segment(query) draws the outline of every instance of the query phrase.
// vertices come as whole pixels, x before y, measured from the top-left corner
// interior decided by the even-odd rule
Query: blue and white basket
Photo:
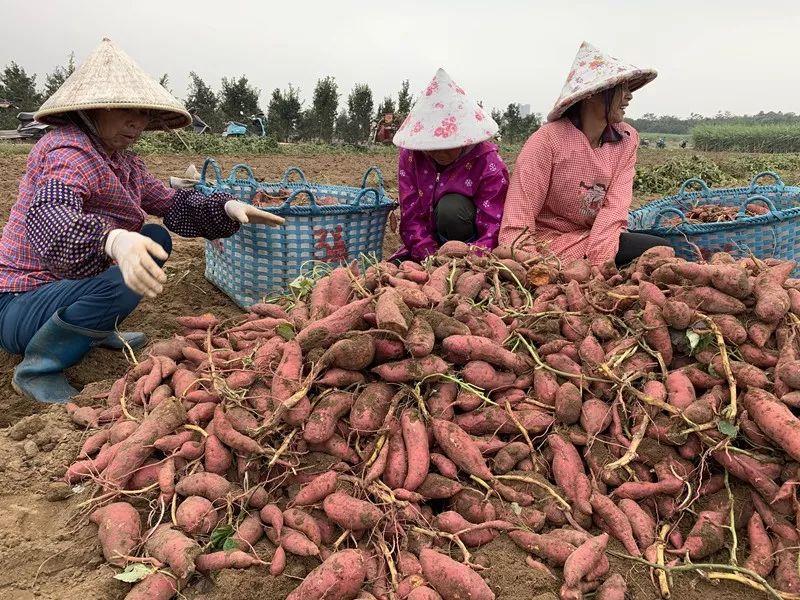
[[[786,260],[800,260],[800,187],[786,185],[775,172],[762,172],[755,176],[748,187],[712,189],[701,179],[691,179],[684,182],[677,194],[649,203],[629,214],[628,230],[664,237],[675,250],[678,257],[693,261],[708,259],[714,252],[727,252],[737,257],[755,256],[762,259],[775,258]],[[697,205],[739,206],[738,218],[729,222],[693,224],[686,221],[685,212]],[[746,206],[751,203],[761,203],[770,210],[767,214],[746,217]],[[681,223],[674,225],[662,225],[663,218],[676,216],[681,219]],[[758,180],[767,175],[775,180],[772,185],[761,185]],[[690,185],[700,186],[700,191],[686,192]]]
[[[398,204],[386,195],[380,170],[376,167],[369,168],[362,178],[361,187],[336,186],[308,182],[300,168],[288,168],[281,181],[272,183],[256,181],[251,168],[244,164],[234,166],[228,178],[224,180],[218,164],[210,158],[204,162],[198,189],[208,194],[218,191],[226,192],[249,204],[258,190],[273,196],[284,190],[290,190],[291,194],[281,205],[262,208],[285,219],[285,226],[244,225],[232,237],[206,242],[206,278],[228,295],[242,308],[260,302],[266,296],[285,291],[290,283],[314,262],[333,264],[345,263],[366,255],[380,260],[387,216]],[[322,205],[316,201],[324,196],[337,199],[338,204]],[[205,175],[210,165],[217,179],[212,186]],[[370,174],[376,175],[376,187],[366,187]],[[307,206],[293,205],[294,199],[307,198]],[[288,180],[294,174],[298,176],[297,182]],[[242,172],[247,178],[238,178]]]

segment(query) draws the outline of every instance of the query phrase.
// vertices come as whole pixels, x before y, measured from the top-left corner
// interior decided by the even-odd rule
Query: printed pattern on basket
[[[685,181],[677,194],[649,203],[629,214],[628,230],[661,236],[675,249],[676,255],[687,260],[707,259],[716,252],[727,252],[738,258],[753,255],[761,259],[774,258],[785,260],[800,260],[800,187],[786,186],[775,172],[763,172],[753,177],[748,187],[710,189],[700,178]],[[717,223],[686,223],[684,212],[699,204],[712,204],[739,207],[739,218],[733,221]],[[766,206],[770,212],[757,216],[743,216],[749,203],[758,203]],[[766,176],[773,178],[773,185],[759,184],[759,180]],[[667,225],[666,221],[677,216],[683,221],[677,225]],[[700,186],[700,191],[686,192],[690,185]],[[800,273],[800,267],[794,273]]]
[[[283,291],[314,262],[337,264],[354,260],[365,255],[381,259],[385,227],[388,215],[398,204],[385,194],[381,172],[377,167],[372,167],[364,174],[360,187],[336,186],[308,182],[300,168],[290,167],[279,182],[257,182],[249,165],[235,165],[228,178],[224,179],[216,162],[209,158],[204,163],[198,188],[206,193],[223,190],[248,203],[253,203],[253,198],[258,191],[274,197],[286,189],[292,193],[280,204],[263,208],[286,219],[284,227],[268,227],[261,225],[243,225],[237,233],[228,238],[206,242],[206,278],[228,295],[242,308],[259,302],[266,296]],[[210,185],[205,174],[210,166],[214,171],[217,183]],[[377,181],[376,187],[367,187],[368,178],[374,174]],[[294,175],[298,175],[296,182],[289,179]],[[247,178],[239,177],[243,172]],[[326,203],[317,202],[324,198]]]

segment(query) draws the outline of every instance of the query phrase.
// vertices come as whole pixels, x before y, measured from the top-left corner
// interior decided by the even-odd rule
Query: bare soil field
[[[61,406],[39,407],[15,395],[10,385],[12,371],[19,358],[0,353],[0,475],[0,598],[7,600],[99,600],[123,598],[129,586],[113,579],[114,569],[105,564],[96,537],[96,526],[87,523],[83,502],[89,495],[88,490],[72,490],[56,483],[78,451],[84,434],[74,426]],[[231,316],[239,311],[235,305],[204,279],[203,241],[178,239],[167,269],[169,280],[164,293],[155,300],[146,300],[125,324],[126,329],[142,330],[152,339],[168,338],[176,329],[174,316],[205,312]],[[393,196],[396,190],[395,158],[390,154],[378,154],[224,157],[224,170],[239,162],[251,163],[258,178],[278,179],[288,166],[300,166],[311,180],[357,186],[365,169],[376,163],[385,174],[387,187]],[[310,559],[290,561],[284,574],[274,579],[263,566],[242,571],[224,571],[210,578],[200,577],[182,594],[189,599],[220,600],[225,598],[281,600],[316,563]],[[524,553],[504,536],[479,551],[490,567],[484,573],[499,600],[557,600],[558,584],[526,566]],[[99,382],[83,393],[90,394],[123,374],[128,366],[122,353],[97,349],[67,374],[76,387]],[[672,597],[678,600],[717,598],[745,599],[763,597],[758,592],[734,585],[713,585],[695,573],[675,577]],[[0,156],[0,220],[3,224],[16,197],[19,177],[24,173],[25,156]],[[625,575],[632,599],[641,600],[659,597],[645,568],[615,559],[612,569]],[[145,159],[154,174],[163,179],[183,172],[190,161],[200,167],[203,157],[173,156],[150,156]],[[274,549],[264,540],[255,549],[268,557]],[[387,235],[387,247],[397,243]]]

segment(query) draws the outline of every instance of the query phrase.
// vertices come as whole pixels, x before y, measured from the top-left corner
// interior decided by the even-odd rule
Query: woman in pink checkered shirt
[[[117,326],[134,310],[144,295],[152,299],[162,291],[166,276],[162,268],[173,246],[167,229],[182,236],[213,239],[233,235],[242,223],[280,224],[282,219],[243,203],[226,194],[205,195],[192,190],[171,190],[150,174],[140,158],[128,151],[144,130],[184,127],[192,122],[185,108],[107,39],[94,52],[38,110],[36,120],[57,126],[32,148],[16,199],[0,239],[0,347],[12,353],[25,354],[11,381],[16,391],[39,402],[65,402],[77,392],[67,381],[62,371],[80,361],[93,345],[120,349],[124,343],[136,348],[146,342],[143,333],[116,333]],[[144,222],[147,214],[163,218],[164,226]]]
[[[632,200],[638,138],[637,132],[622,120],[632,92],[656,78],[656,71],[627,65],[584,42],[580,48],[559,99],[548,116],[548,122],[530,137],[517,159],[506,199],[499,241],[506,245],[544,244],[561,259],[587,259],[595,266],[613,259],[619,265],[626,264],[651,247],[665,243],[658,237],[626,232],[628,213]]]

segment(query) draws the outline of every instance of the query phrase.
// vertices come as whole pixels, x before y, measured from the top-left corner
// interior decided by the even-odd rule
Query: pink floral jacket
[[[497,246],[498,237],[509,178],[509,173],[494,144],[487,142],[480,142],[448,166],[440,169],[423,151],[400,150],[398,172],[399,199],[401,212],[400,233],[402,246],[391,258],[409,257],[418,262],[435,252],[440,244],[436,231],[434,217],[434,208],[443,195],[454,193],[472,198],[476,208],[475,224],[477,236],[472,244],[490,249]]]

